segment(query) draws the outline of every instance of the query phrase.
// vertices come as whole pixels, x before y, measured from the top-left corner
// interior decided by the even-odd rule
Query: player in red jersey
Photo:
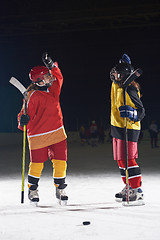
[[[22,130],[24,125],[27,125],[27,134],[29,146],[30,154],[30,160],[28,176],[28,183],[29,191],[28,196],[31,202],[39,202],[38,187],[38,183],[44,166],[44,162],[48,160],[48,157],[52,161],[53,165],[53,172],[54,184],[56,187],[56,196],[60,202],[65,202],[69,199],[64,190],[67,185],[65,181],[67,165],[67,145],[66,138],[67,138],[63,124],[63,118],[59,100],[61,89],[63,82],[63,77],[57,62],[53,62],[46,52],[41,56],[45,66],[37,66],[32,68],[29,74],[30,79],[32,82],[27,89],[28,94],[27,101],[27,115],[24,115],[24,104],[21,111],[18,115],[18,128]]]

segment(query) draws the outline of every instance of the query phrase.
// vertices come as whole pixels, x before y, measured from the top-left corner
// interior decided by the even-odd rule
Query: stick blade
[[[26,92],[26,88],[14,77],[10,77],[12,78],[8,81],[14,86],[23,94]]]
[[[135,71],[135,75],[138,77],[140,77],[142,75],[143,71],[143,70],[139,68]]]
[[[142,75],[143,72],[142,69],[139,68],[137,69],[125,80],[123,84],[123,88],[127,88],[131,82],[135,80]]]

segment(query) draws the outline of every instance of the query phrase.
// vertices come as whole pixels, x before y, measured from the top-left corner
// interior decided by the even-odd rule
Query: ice
[[[154,239],[159,239],[160,229],[160,214],[159,191],[157,191],[160,181],[158,174],[153,176],[143,175],[144,186],[143,189],[145,193],[145,201],[146,205],[137,207],[125,207],[120,203],[114,202],[114,195],[116,191],[121,189],[119,177],[114,174],[95,174],[87,176],[82,174],[78,176],[72,175],[68,176],[68,187],[67,192],[69,196],[68,206],[63,207],[58,205],[55,198],[55,193],[53,189],[52,179],[45,176],[41,178],[39,194],[40,194],[40,202],[37,207],[30,205],[27,198],[27,190],[25,187],[25,200],[24,204],[20,204],[20,193],[21,179],[16,178],[12,179],[7,178],[1,181],[0,217],[0,239],[12,239],[16,240],[23,239],[57,239],[55,240],[64,239],[107,239],[123,239],[127,236],[131,239],[143,239],[147,240]],[[84,221],[90,221],[91,225],[85,226],[81,223]]]
[[[115,202],[114,195],[124,187],[120,177],[118,168],[112,158],[112,145],[106,142],[94,148],[87,146],[81,147],[79,142],[72,142],[68,144],[68,167],[67,182],[68,186],[66,189],[69,199],[67,207],[58,205],[55,195],[55,190],[53,185],[51,164],[47,162],[39,184],[39,189],[40,201],[37,207],[31,205],[28,200],[27,195],[27,169],[28,159],[26,166],[25,189],[25,195],[24,204],[21,204],[21,159],[17,159],[17,151],[20,151],[18,146],[10,146],[1,148],[0,177],[0,187],[1,191],[0,204],[0,240],[46,240],[50,239],[59,240],[86,240],[90,239],[95,240],[120,240],[128,239],[133,240],[137,239],[144,240],[159,239],[160,233],[160,192],[159,194],[160,178],[159,170],[160,168],[159,157],[160,149],[151,149],[148,141],[143,141],[139,146],[139,150],[140,158],[139,162],[142,169],[143,188],[145,199],[145,206],[126,207],[119,203]],[[91,221],[90,225],[84,226],[82,221]]]

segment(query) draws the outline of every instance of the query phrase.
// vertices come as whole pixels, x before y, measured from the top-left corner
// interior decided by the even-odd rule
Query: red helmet
[[[49,71],[47,67],[43,66],[36,66],[32,68],[29,74],[29,76],[32,82],[34,83],[38,83],[40,81],[38,80],[43,80],[43,76],[49,73]]]

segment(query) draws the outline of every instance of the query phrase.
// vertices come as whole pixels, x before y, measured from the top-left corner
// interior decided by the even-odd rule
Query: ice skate
[[[63,206],[66,205],[67,205],[68,197],[66,194],[65,190],[64,189],[66,188],[67,184],[62,184],[64,185],[58,185],[60,186],[56,187],[56,197],[58,200],[59,204]]]
[[[126,185],[122,190],[121,192],[115,194],[115,200],[118,202],[122,202],[122,199],[126,197]],[[129,185],[129,191],[132,189]],[[129,193],[130,195],[130,192]]]
[[[129,194],[129,202],[126,201],[126,196],[123,197],[122,201],[123,205],[128,206],[126,205],[133,206],[143,205],[145,204],[143,200],[144,199],[143,192],[141,188],[138,188],[134,189],[130,189]]]
[[[29,188],[28,197],[31,203],[34,203],[32,204],[37,205],[38,201],[39,203],[39,197],[37,188],[36,190],[30,190]]]

